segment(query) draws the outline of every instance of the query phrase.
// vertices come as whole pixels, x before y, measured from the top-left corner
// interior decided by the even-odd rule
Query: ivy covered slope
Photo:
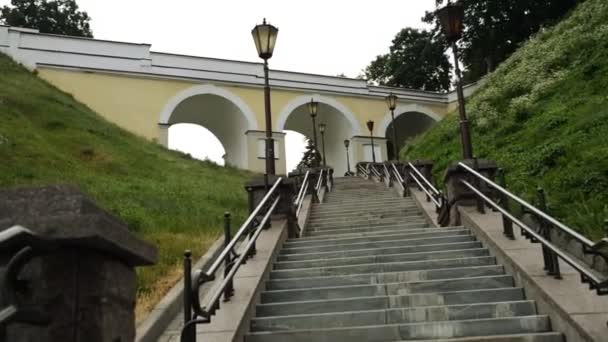
[[[604,0],[588,0],[583,2],[565,19],[553,28],[545,30],[528,42],[489,76],[485,85],[468,100],[467,108],[469,113],[476,157],[494,159],[507,173],[508,186],[514,193],[530,200],[534,198],[537,186],[543,187],[547,193],[550,212],[587,235],[596,238],[602,237],[603,222],[608,216],[608,2]],[[400,152],[405,159],[428,158],[435,162],[436,177],[440,177],[448,165],[460,158],[460,147],[457,113],[454,113],[423,135],[415,139]]]
[[[139,297],[139,313],[155,303],[180,275],[179,267],[184,249],[191,249],[199,256],[219,235],[224,211],[230,210],[238,223],[246,213],[246,194],[242,184],[252,175],[232,168],[223,168],[212,163],[193,160],[187,155],[169,151],[156,144],[137,137],[104,120],[85,106],[37,77],[0,53],[0,187],[61,183],[75,185],[97,201],[99,205],[125,220],[133,232],[157,246],[159,251],[159,265],[138,269]]]

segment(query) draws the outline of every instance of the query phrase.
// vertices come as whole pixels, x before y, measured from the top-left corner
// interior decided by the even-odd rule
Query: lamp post
[[[372,155],[372,159],[373,163],[376,163],[375,152],[373,136],[374,121],[370,120],[366,123],[367,125],[367,127],[370,132],[371,144]]]
[[[268,175],[275,175],[274,145],[274,141],[272,137],[272,127],[270,95],[269,76],[268,60],[272,57],[278,33],[278,28],[266,23],[266,19],[264,19],[262,24],[255,26],[252,31],[252,35],[254,40],[259,57],[264,60],[264,79],[265,83],[264,90],[266,137],[265,153],[266,161],[266,169],[265,180],[266,186],[268,189]]]
[[[473,153],[472,145],[471,141],[470,128],[466,113],[463,89],[461,72],[459,64],[457,41],[462,37],[463,26],[464,8],[461,3],[452,4],[449,0],[447,5],[436,12],[447,40],[451,45],[454,54],[455,70],[457,78],[457,93],[459,105],[460,133],[461,135],[462,155],[464,159],[472,159]]]
[[[308,103],[309,111],[312,121],[314,142],[315,150],[318,147],[317,142],[316,124],[315,120],[317,115],[318,109],[318,103],[313,100],[312,98],[309,104]]]
[[[346,151],[347,170],[347,174],[345,175],[350,176],[351,174],[350,165],[349,152],[349,148],[350,142],[347,138],[345,141],[344,139],[344,144]]]
[[[322,149],[323,167],[326,168],[326,163],[325,144],[324,135],[326,129],[326,125],[324,123],[320,123],[322,124],[319,124],[319,130],[321,134],[322,142]]]
[[[396,124],[394,115],[394,111],[396,108],[397,100],[398,100],[397,96],[391,93],[386,97],[386,101],[389,108],[391,112],[392,125],[393,145],[393,150],[395,155],[395,159],[399,162],[399,156],[398,143],[396,129]]]

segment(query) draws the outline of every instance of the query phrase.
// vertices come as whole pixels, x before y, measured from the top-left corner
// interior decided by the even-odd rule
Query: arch
[[[344,105],[338,101],[331,98],[325,97],[318,94],[304,95],[291,100],[288,104],[284,106],[279,115],[275,126],[276,130],[280,132],[284,130],[290,114],[300,106],[308,104],[312,98],[314,101],[325,104],[336,109],[344,115],[351,125],[352,131],[352,136],[361,135],[361,130],[360,125],[353,112],[351,111]]]
[[[437,122],[443,119],[443,117],[426,107],[418,104],[409,104],[405,105],[398,105],[395,111],[395,119],[404,114],[411,112],[416,112],[421,113],[429,117]],[[390,110],[385,113],[385,115],[380,123],[378,132],[385,132],[388,128],[392,121],[391,114]]]
[[[181,103],[189,98],[199,95],[215,95],[223,98],[229,101],[237,107],[245,117],[248,123],[248,130],[257,130],[258,126],[256,118],[253,112],[245,102],[241,98],[227,90],[218,87],[210,84],[204,85],[197,85],[186,89],[180,92],[171,98],[164,107],[159,116],[159,124],[169,124],[170,119],[175,110]]]

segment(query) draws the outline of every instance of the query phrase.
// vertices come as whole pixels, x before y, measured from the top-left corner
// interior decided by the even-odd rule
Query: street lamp
[[[318,103],[313,100],[312,98],[309,104],[308,103],[309,111],[312,121],[314,142],[315,150],[317,147],[317,140],[316,125],[315,120],[317,115],[318,109]]]
[[[398,97],[391,93],[386,97],[386,101],[389,108],[391,112],[392,124],[393,145],[394,155],[395,153],[395,158],[398,162],[399,156],[398,143],[396,129],[396,124],[394,115],[394,111],[396,108]]]
[[[321,134],[322,142],[322,150],[323,156],[322,154],[323,160],[323,167],[326,168],[326,160],[325,147],[325,143],[324,134],[326,129],[326,125],[324,123],[320,123],[322,124],[319,124],[319,130]]]
[[[272,127],[270,95],[269,76],[268,60],[272,57],[278,33],[278,28],[266,23],[266,19],[264,18],[263,23],[254,27],[252,31],[252,34],[259,57],[264,60],[264,79],[265,83],[264,90],[266,134],[266,147],[265,151],[266,163],[266,174],[265,181],[268,189],[268,175],[275,175],[274,145],[274,141],[272,137]]]
[[[345,141],[344,139],[344,145],[346,149],[346,154],[347,168],[347,172],[346,176],[350,176],[351,174],[350,166],[349,153],[349,148],[350,142],[347,138]]]
[[[367,127],[370,132],[371,144],[372,155],[372,159],[373,163],[376,163],[375,152],[373,136],[374,121],[370,120],[366,123],[367,125]]]
[[[463,30],[464,6],[460,3],[453,4],[448,1],[447,5],[436,12],[447,40],[451,45],[454,54],[455,68],[457,79],[457,93],[459,105],[460,133],[461,135],[462,155],[464,159],[471,159],[473,155],[472,143],[471,142],[470,128],[466,113],[463,89],[461,72],[459,64],[457,41],[461,38]]]

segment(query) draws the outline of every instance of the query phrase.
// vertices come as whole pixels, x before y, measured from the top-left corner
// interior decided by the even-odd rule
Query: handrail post
[[[482,214],[486,213],[485,212],[485,205],[482,199],[478,197],[476,197],[476,199],[477,211]],[[473,159],[473,169],[478,172],[479,172],[479,165],[478,160],[475,156]],[[474,183],[477,189],[481,189],[481,182],[476,176],[474,179]]]
[[[183,295],[184,319],[184,325],[189,322],[192,318],[192,313],[191,309],[192,305],[192,279],[191,275],[192,269],[192,260],[191,258],[192,254],[190,250],[186,250],[184,253],[183,266],[183,271],[184,291]],[[189,326],[184,333],[184,342],[195,342],[195,326]]]
[[[512,240],[515,240],[515,237],[513,229],[513,225],[511,221],[502,213],[503,228],[503,232],[505,236]],[[505,171],[500,167],[497,171],[498,182],[500,186],[506,189],[507,187],[506,182]],[[510,212],[510,203],[508,198],[506,195],[501,193],[500,198],[501,204],[504,209]]]
[[[231,234],[231,215],[229,212],[225,212],[224,217],[224,248],[228,247],[229,244],[232,239]],[[224,294],[224,302],[229,301],[234,294],[234,289],[233,282],[232,278],[228,283],[225,289]],[[224,262],[225,262],[224,271],[224,277],[227,277],[233,265],[232,266],[233,257],[232,253],[227,253]]]
[[[545,258],[545,264],[548,274],[553,276],[557,279],[562,279],[559,264],[559,260],[556,254],[551,251],[543,245],[543,254]],[[540,218],[540,230],[541,234],[547,241],[551,242],[551,227],[544,219]],[[537,190],[538,195],[539,207],[540,210],[546,213],[548,210],[546,202],[546,197],[545,193],[543,189],[539,187]]]

